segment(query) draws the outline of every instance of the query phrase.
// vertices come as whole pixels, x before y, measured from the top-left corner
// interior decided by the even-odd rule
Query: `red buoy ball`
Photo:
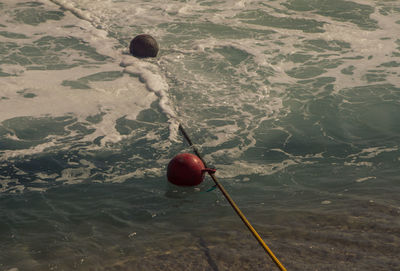
[[[169,182],[176,185],[181,186],[195,186],[201,183],[204,179],[204,174],[207,170],[204,165],[200,158],[193,154],[187,153],[182,153],[177,155],[169,162],[167,170],[167,177]]]

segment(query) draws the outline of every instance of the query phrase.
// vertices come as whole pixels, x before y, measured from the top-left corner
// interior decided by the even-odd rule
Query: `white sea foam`
[[[241,175],[250,175],[255,174],[261,176],[266,176],[271,175],[284,169],[290,166],[298,164],[294,161],[289,159],[278,163],[261,164],[242,161],[236,161],[229,165],[218,165],[218,175],[222,176],[225,178],[232,178]]]
[[[121,62],[121,66],[124,67],[124,72],[134,75],[139,77],[141,81],[145,83],[148,90],[156,94],[159,99],[159,104],[162,111],[168,116],[170,124],[170,139],[175,141],[177,138],[177,132],[178,122],[177,117],[170,100],[168,93],[169,86],[168,85],[165,78],[160,71],[158,66],[152,63],[140,60],[136,58],[130,57],[125,57]]]
[[[40,28],[20,23],[16,32],[24,33],[28,36],[27,43],[37,39],[38,29],[50,36],[70,36],[82,39],[102,54],[110,57],[106,64],[88,68],[76,67],[68,70],[28,71],[17,65],[2,65],[3,72],[18,74],[16,78],[8,77],[1,80],[5,83],[4,93],[9,99],[0,109],[0,121],[20,116],[59,116],[70,115],[83,122],[89,116],[104,113],[101,122],[87,126],[96,130],[80,140],[90,142],[102,137],[98,149],[132,136],[120,134],[116,129],[116,121],[121,118],[135,119],[142,110],[149,107],[158,98],[160,110],[168,117],[170,132],[169,141],[178,140],[178,123],[182,122],[200,129],[209,129],[203,122],[206,115],[201,111],[225,106],[235,112],[234,116],[226,115],[215,120],[232,118],[233,122],[228,125],[211,126],[213,136],[204,141],[203,147],[217,147],[236,138],[241,138],[241,146],[225,147],[210,155],[211,159],[224,156],[234,160],[256,145],[256,130],[263,121],[283,118],[289,111],[287,96],[291,96],[287,86],[296,85],[299,79],[289,75],[287,71],[301,67],[305,63],[295,63],[286,59],[288,55],[297,53],[310,54],[314,62],[322,53],[304,48],[306,40],[343,41],[349,43],[351,48],[344,52],[326,52],[325,61],[361,55],[365,58],[360,61],[349,59],[336,67],[328,68],[321,76],[335,77],[333,94],[338,94],[342,89],[365,84],[365,72],[391,59],[387,53],[397,49],[394,38],[385,39],[393,25],[397,30],[400,24],[395,24],[395,16],[382,16],[377,9],[371,16],[378,21],[380,29],[373,31],[356,28],[352,23],[339,21],[311,12],[293,12],[293,18],[320,20],[326,22],[323,33],[306,33],[300,30],[250,24],[236,16],[244,11],[260,9],[258,1],[223,1],[213,4],[214,12],[207,12],[211,7],[195,1],[165,3],[161,1],[143,2],[138,0],[120,1],[79,0],[45,0],[49,7],[60,6],[69,11],[62,20],[43,23]],[[172,31],[173,25],[187,22],[188,18],[196,18],[192,24],[211,23],[254,30],[265,31],[265,38],[250,38],[220,37],[211,31],[180,42],[181,36],[190,35]],[[129,42],[128,37],[136,35],[139,30],[154,34],[171,47],[161,47],[162,52],[157,60],[138,59],[128,55],[127,49],[115,49],[122,44],[111,36]],[[233,48],[249,56],[247,60],[231,66],[231,77],[221,78],[215,73],[215,80],[210,80],[211,72],[194,66],[204,64],[199,56],[222,63],[227,60],[219,51]],[[112,81],[92,81],[87,83],[91,89],[75,89],[59,85],[65,80],[72,80],[103,71],[119,71],[125,75]],[[50,141],[26,150],[8,151],[5,157],[10,157],[39,152],[51,147],[57,147],[57,137]],[[290,16],[279,12],[284,1],[275,1],[261,6],[276,18]],[[323,158],[323,154],[296,156],[284,152],[292,161],[305,162],[309,159]],[[158,134],[147,135],[149,140],[158,141],[151,147],[166,148],[171,142],[162,141]],[[28,86],[32,93],[38,95],[33,99],[25,99],[15,92]],[[344,75],[340,71],[350,65],[354,66],[354,76]],[[388,74],[387,81],[395,85],[398,81],[397,73]],[[66,60],[79,57],[72,49]],[[322,88],[313,92],[317,96],[326,94]],[[170,37],[176,34],[176,44],[172,44]],[[205,97],[200,103],[190,98]],[[360,158],[377,153],[360,153]],[[354,159],[350,163],[368,163]],[[0,22],[7,24],[7,19],[0,18]],[[172,91],[169,83],[176,83]],[[67,24],[76,26],[66,29]],[[308,97],[299,102],[305,103]],[[374,55],[370,60],[367,55]],[[26,41],[19,40],[20,45]]]
[[[84,137],[81,141],[91,141],[102,136],[101,147],[110,142],[117,142],[126,137],[119,134],[115,128],[116,120],[122,117],[130,119],[135,119],[139,112],[150,107],[150,104],[158,98],[162,109],[171,119],[171,138],[175,138],[177,133],[177,122],[171,118],[175,116],[167,94],[168,85],[155,65],[139,60],[133,62],[137,64],[128,68],[119,66],[121,59],[135,58],[123,56],[123,51],[114,48],[119,44],[116,40],[108,37],[108,33],[99,27],[99,18],[86,11],[80,10],[75,4],[60,0],[51,1],[74,13],[66,12],[62,20],[43,22],[40,27],[24,24],[18,24],[15,31],[26,35],[28,39],[17,40],[22,44],[36,40],[42,35],[57,37],[71,36],[83,40],[88,43],[100,53],[111,58],[105,64],[89,67],[77,67],[67,70],[48,70],[44,72],[39,70],[26,70],[18,65],[2,65],[2,71],[18,75],[17,77],[5,77],[1,80],[3,84],[1,95],[7,98],[7,103],[3,102],[0,108],[0,121],[23,116],[35,117],[50,116],[54,117],[68,115],[76,117],[78,121],[84,121],[87,117],[105,113],[100,123],[90,125],[96,131]],[[104,71],[118,71],[125,72],[125,75],[112,81],[97,81],[87,82],[92,89],[72,89],[67,86],[60,86],[64,80],[72,80]],[[57,145],[57,140],[53,140],[25,150],[6,151],[2,154],[2,158],[6,159],[17,156],[37,153]],[[83,57],[72,50],[64,61],[68,63],[71,59]],[[21,90],[35,94],[34,98],[29,99],[22,97]],[[135,74],[139,76],[143,83],[133,77],[127,75],[126,73]],[[1,22],[6,23],[7,18],[1,18]],[[75,25],[65,29],[65,25]]]
[[[369,147],[371,148],[366,148],[361,151],[360,153],[349,155],[349,157],[354,158],[358,158],[367,159],[374,158],[381,154],[381,153],[390,152],[394,152],[399,150],[399,148],[397,147],[388,148],[386,147]]]
[[[159,177],[165,174],[160,167],[155,168],[151,168],[145,167],[147,168],[139,168],[132,172],[112,177],[110,181],[111,182],[116,183],[120,183],[124,182],[129,179],[142,179],[146,177]]]
[[[11,193],[20,193],[24,191],[25,187],[24,185],[21,185],[18,179],[10,178],[1,178],[0,181],[1,186],[0,189],[0,193],[4,192]]]
[[[157,95],[161,109],[169,117],[170,127],[170,139],[176,140],[177,136],[177,126],[176,113],[175,113],[168,95],[168,89],[169,87],[158,66],[154,64],[127,55],[126,50],[122,51],[117,51],[111,47],[106,51],[107,55],[111,55],[116,59],[122,59],[119,64],[123,67],[124,72],[138,76],[142,82],[146,84],[147,89]],[[73,4],[71,1],[59,0],[50,0],[64,7],[80,17],[82,19],[90,23],[95,27],[92,31],[96,37],[91,43],[96,49],[100,48],[99,52],[102,52],[101,47],[102,49],[104,43],[111,44],[116,41],[107,37],[107,32],[104,30],[99,30],[99,28],[109,29],[107,23],[102,21],[105,16],[110,16],[110,12],[113,10],[120,12],[118,3],[113,3],[105,1],[99,2],[95,5],[91,1],[86,4],[84,0]],[[144,8],[140,7],[138,8],[135,4],[134,14],[129,14],[137,19],[138,16],[144,12]],[[129,6],[124,6],[123,10],[127,8]],[[141,97],[143,95],[137,95],[137,97]],[[130,5],[128,10],[131,10]],[[120,53],[125,53],[125,56]],[[152,7],[154,5],[148,5]]]
[[[364,182],[368,180],[376,179],[376,177],[374,176],[367,176],[369,177],[365,177],[356,179],[356,182],[359,183]]]

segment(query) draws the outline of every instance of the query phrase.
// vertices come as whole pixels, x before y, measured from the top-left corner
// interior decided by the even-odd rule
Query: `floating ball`
[[[167,175],[168,181],[175,185],[182,186],[194,186],[200,184],[204,179],[204,173],[210,169],[206,169],[203,163],[200,158],[193,154],[187,153],[182,153],[177,155],[169,162],[167,170]]]
[[[142,34],[137,36],[131,41],[130,46],[130,53],[135,56],[144,58],[145,57],[156,57],[159,50],[159,47],[155,39],[151,36],[147,34]]]

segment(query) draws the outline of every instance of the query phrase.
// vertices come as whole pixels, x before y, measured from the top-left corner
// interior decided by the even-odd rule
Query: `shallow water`
[[[276,268],[236,215],[218,190],[206,192],[213,184],[208,177],[198,188],[184,189],[167,184],[165,175],[168,162],[175,154],[192,151],[178,132],[178,124],[182,123],[210,166],[217,168],[217,176],[266,242],[288,270],[400,270],[400,207],[399,203],[400,125],[400,60],[400,5],[398,1],[330,1],[326,0],[232,1],[144,1],[44,0],[40,1],[0,0],[0,270],[263,270]],[[127,48],[132,37],[146,32],[157,39],[161,49],[157,59],[137,59],[129,55]]]

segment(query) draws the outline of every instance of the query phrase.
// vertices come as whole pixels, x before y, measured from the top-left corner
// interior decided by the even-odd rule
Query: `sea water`
[[[265,241],[288,270],[400,270],[400,2],[396,0],[284,0],[266,1],[244,0],[141,0],[0,0],[0,270],[276,270],[275,266],[233,211],[218,189],[207,192],[214,184],[208,176],[199,187],[184,189],[167,184],[165,167],[175,154],[192,151],[178,131],[178,125],[182,124],[210,166],[217,169],[216,175]],[[153,35],[160,45],[159,55],[153,59],[138,59],[128,54],[130,39],[141,33]]]

